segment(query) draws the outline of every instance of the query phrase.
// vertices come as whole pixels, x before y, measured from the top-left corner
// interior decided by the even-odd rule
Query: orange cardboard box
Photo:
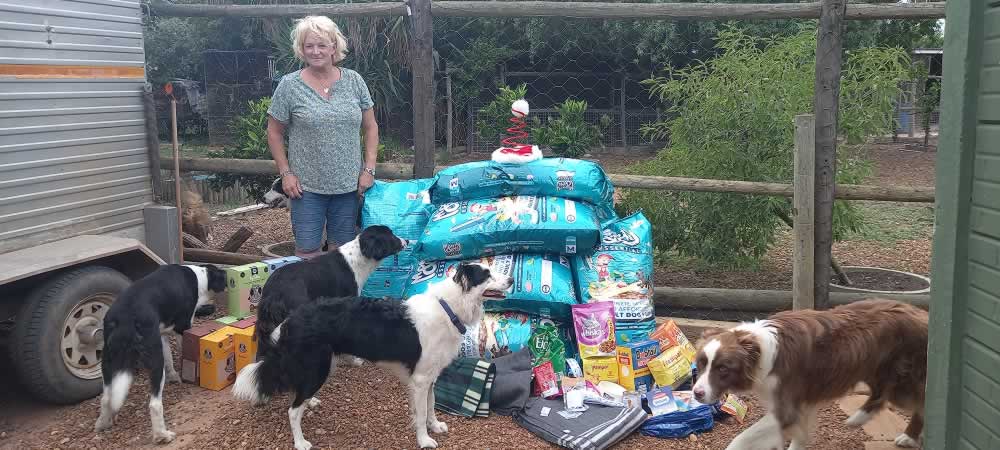
[[[257,348],[257,343],[254,338],[255,324],[245,328],[234,328],[233,341],[235,349],[236,365],[236,373],[238,374],[240,370],[247,365],[255,361],[255,357]]]
[[[236,377],[236,357],[234,349],[234,328],[226,326],[202,338],[200,344],[199,385],[204,388],[214,390],[221,390],[233,383]]]

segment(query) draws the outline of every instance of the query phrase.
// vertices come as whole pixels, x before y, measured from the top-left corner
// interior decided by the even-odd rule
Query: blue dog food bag
[[[648,339],[655,326],[652,277],[653,273],[653,252],[651,224],[640,211],[629,216],[604,225],[601,237],[601,242],[595,251],[575,257],[574,262],[581,303],[596,301],[614,301],[616,320],[615,326],[616,341],[621,344]]]
[[[503,311],[515,311],[535,315],[540,317],[568,321],[570,317],[570,305],[577,303],[570,260],[565,256],[550,254],[505,254],[464,261],[483,263],[489,265],[491,272],[513,277],[514,282],[511,288],[504,293],[504,300],[487,300],[484,305],[486,311],[496,312]],[[454,275],[456,267],[463,261],[453,260],[440,260],[436,261],[420,261],[406,290],[406,297],[425,292],[431,283],[435,283]]]
[[[414,247],[428,221],[430,213],[428,208],[430,204],[429,189],[436,182],[433,178],[394,182],[386,182],[378,180],[366,192],[361,214],[362,227],[366,228],[373,225],[384,225],[389,227],[398,237],[412,241],[409,245],[397,254],[385,259],[371,274],[362,288],[361,295],[372,297],[402,299],[409,277],[416,268],[417,261],[413,254]]]
[[[469,259],[508,253],[549,253],[571,255],[594,250],[600,238],[600,225],[592,207],[585,203],[569,199],[545,196],[514,196],[447,203],[434,207],[434,211],[415,249],[416,258],[424,260]]]
[[[523,164],[501,163],[489,160],[460,164],[443,169],[437,175],[437,181],[431,191],[432,201],[437,204],[510,196],[549,196],[566,198],[591,204],[602,221],[614,217],[613,202],[614,187],[601,166],[595,162],[568,158],[544,158]]]
[[[505,312],[487,312],[481,321],[470,327],[463,338],[459,356],[479,358],[489,360],[519,351],[527,345],[531,336],[537,327],[545,324],[554,326],[566,350],[566,357],[571,358],[576,355],[570,352],[575,348],[572,333],[563,323],[520,312],[507,311]]]

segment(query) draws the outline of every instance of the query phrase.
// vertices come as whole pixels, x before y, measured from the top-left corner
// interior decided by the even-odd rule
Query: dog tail
[[[139,361],[139,352],[132,350],[141,345],[142,335],[137,332],[135,324],[130,321],[120,322],[116,320],[109,320],[103,324],[104,344],[101,355],[101,365],[103,382],[105,391],[109,393],[110,405],[114,411],[119,410],[124,403],[134,378],[133,371]]]
[[[281,354],[271,354],[262,357],[259,361],[249,364],[240,371],[235,381],[232,391],[235,398],[245,401],[249,401],[256,405],[266,403],[275,392],[284,389],[284,379],[281,367]],[[261,336],[259,343],[273,338],[276,342],[282,326],[279,325],[270,336]]]

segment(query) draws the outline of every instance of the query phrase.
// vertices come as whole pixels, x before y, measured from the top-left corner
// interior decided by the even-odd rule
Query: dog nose
[[[693,390],[694,397],[699,401],[703,399],[705,395],[705,392],[703,388],[699,387],[695,387]]]

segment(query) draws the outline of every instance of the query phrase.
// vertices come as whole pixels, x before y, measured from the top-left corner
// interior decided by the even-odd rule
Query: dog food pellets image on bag
[[[617,357],[617,346],[615,340],[614,303],[607,301],[572,305],[572,316],[581,358],[610,357]]]
[[[602,230],[601,241],[595,252],[575,256],[578,291],[583,303],[598,301],[613,301],[615,306],[616,338],[619,344],[646,340],[655,327],[652,278],[653,270],[653,252],[651,224],[640,211],[627,217],[604,225]]]

